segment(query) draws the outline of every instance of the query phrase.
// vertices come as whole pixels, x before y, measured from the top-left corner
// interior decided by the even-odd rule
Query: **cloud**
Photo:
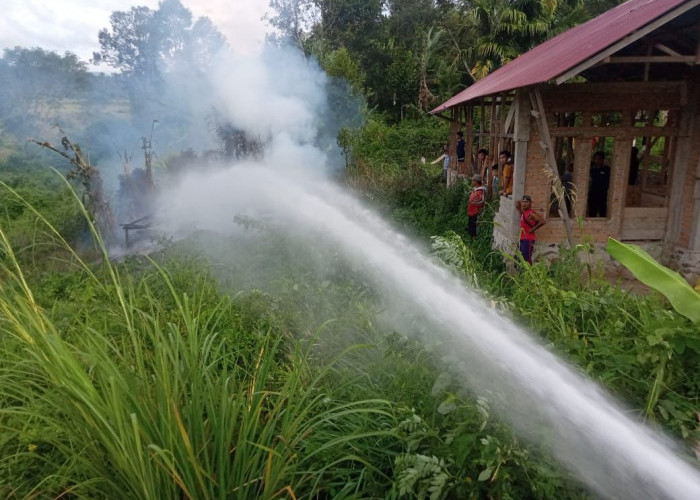
[[[113,11],[129,9],[133,6],[145,6],[157,9],[158,0],[140,0],[129,3],[118,0],[42,0],[3,0],[2,5],[3,14],[0,18],[0,49],[18,47],[40,47],[60,53],[70,50],[86,62],[99,47],[97,37],[99,30],[109,26],[109,16]],[[261,19],[266,11],[269,0],[182,0],[183,4],[192,11],[195,17],[207,16],[227,38],[234,49],[240,52],[250,52],[256,50],[264,39],[266,25]]]

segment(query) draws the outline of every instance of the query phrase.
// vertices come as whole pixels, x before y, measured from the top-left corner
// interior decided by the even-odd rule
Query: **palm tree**
[[[582,0],[517,0],[513,1],[495,0],[475,0],[468,15],[478,34],[471,48],[472,73],[476,80],[481,78],[560,31],[582,20],[583,4]]]

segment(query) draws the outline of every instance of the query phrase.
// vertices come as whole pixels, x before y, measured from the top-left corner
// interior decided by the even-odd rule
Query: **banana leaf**
[[[610,255],[626,267],[641,282],[663,294],[669,301],[676,311],[694,322],[700,322],[700,294],[691,287],[680,274],[667,268],[660,264],[646,252],[638,246],[619,242],[609,237],[606,249]]]

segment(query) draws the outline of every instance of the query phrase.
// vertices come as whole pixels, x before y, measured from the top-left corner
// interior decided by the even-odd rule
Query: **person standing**
[[[471,175],[478,174],[482,175],[482,180],[487,179],[484,175],[483,169],[488,163],[488,157],[489,153],[487,149],[482,148],[477,151],[476,160],[473,162]]]
[[[502,172],[502,189],[500,194],[504,196],[511,196],[513,189],[513,177],[514,173],[513,162],[513,158],[508,156],[504,161]]]
[[[466,156],[466,143],[464,139],[462,131],[458,131],[457,134],[458,139],[456,145],[457,174],[466,174],[466,166],[465,162]]]
[[[449,152],[449,147],[446,142],[443,146],[443,154],[435,160],[430,163],[435,164],[442,160],[443,160],[442,179],[443,183],[447,181],[448,172],[451,158]]]
[[[633,146],[630,153],[630,165],[629,172],[628,185],[635,185],[637,182],[638,175],[640,164],[639,156],[639,152],[638,148]]]
[[[589,187],[587,203],[588,207],[588,217],[607,217],[607,206],[608,194],[611,172],[611,167],[605,164],[605,155],[603,151],[597,151],[594,155],[590,170]]]
[[[492,190],[493,196],[498,196],[499,190],[499,168],[498,164],[495,164],[492,168],[492,186],[493,184]]]
[[[573,164],[568,164],[564,172],[561,177],[561,181],[564,191],[564,197],[565,203],[569,217],[573,217],[573,193],[574,189],[573,178]]]
[[[516,209],[521,213],[520,226],[520,252],[524,259],[528,264],[532,265],[532,256],[536,239],[536,230],[543,226],[546,222],[539,214],[532,209],[531,197],[528,195],[523,195],[521,200],[516,201]]]
[[[477,222],[479,213],[481,212],[486,202],[486,190],[482,183],[482,178],[478,173],[472,176],[472,183],[473,187],[469,197],[467,210],[468,214],[468,225],[467,232],[472,238],[476,238],[477,234]]]
[[[502,173],[507,159],[511,158],[511,153],[507,150],[503,150],[499,153],[497,162],[492,165],[491,169],[491,173],[490,177],[494,176],[492,172],[499,171]],[[486,175],[488,175],[488,167],[486,164],[482,173],[482,179]],[[498,190],[494,190],[494,194],[498,194]]]

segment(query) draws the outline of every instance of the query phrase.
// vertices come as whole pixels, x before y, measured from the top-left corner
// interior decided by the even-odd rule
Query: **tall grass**
[[[218,295],[209,278],[187,268],[174,271],[185,274],[190,284],[187,293],[176,287],[174,273],[151,261],[149,271],[139,276],[122,277],[118,267],[109,262],[106,250],[93,225],[89,225],[104,261],[97,269],[89,265],[63,241],[86,285],[96,290],[69,322],[56,322],[52,312],[39,305],[5,233],[0,230],[0,249],[5,253],[0,268],[0,491],[2,498],[128,498],[151,499],[175,498],[210,499],[249,498],[354,497],[370,478],[381,480],[382,473],[374,469],[364,457],[388,454],[381,441],[392,435],[392,417],[388,401],[373,399],[349,402],[336,399],[325,383],[335,362],[319,366],[310,349],[286,335],[281,324],[264,317],[251,318],[229,298]],[[41,219],[60,241],[60,235],[45,219]]]

